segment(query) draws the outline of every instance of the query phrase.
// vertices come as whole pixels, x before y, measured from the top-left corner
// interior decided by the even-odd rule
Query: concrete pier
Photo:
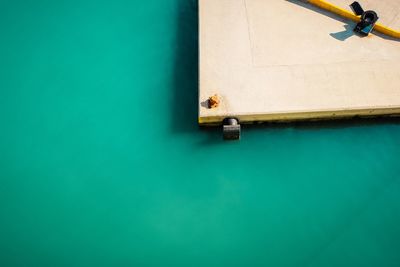
[[[317,119],[328,119],[355,116],[375,116],[400,114],[400,40],[375,32],[364,38],[354,35],[353,30],[355,23],[314,6],[305,1],[289,0],[199,0],[200,76],[199,109],[199,124],[221,124],[226,117],[238,118],[241,123],[265,121],[283,121]],[[380,18],[379,22],[394,29],[400,30],[400,1],[396,0],[358,1],[367,9],[375,10]],[[207,104],[208,98],[215,95],[219,96],[219,106],[212,108]],[[331,0],[334,4],[351,11],[349,5],[353,1]]]

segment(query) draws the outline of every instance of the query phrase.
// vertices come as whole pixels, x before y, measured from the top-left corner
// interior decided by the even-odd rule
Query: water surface
[[[219,130],[199,130],[197,126],[197,3],[191,0],[103,1],[21,1],[0,2],[0,266],[400,266],[400,163],[400,120],[379,120],[302,124],[245,128],[241,142],[222,142]]]

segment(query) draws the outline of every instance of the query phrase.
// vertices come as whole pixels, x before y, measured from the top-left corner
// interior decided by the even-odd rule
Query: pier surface
[[[301,1],[293,0],[199,0],[200,75],[199,124],[220,124],[225,117],[237,117],[241,122],[266,121],[285,121],[311,119],[327,119],[339,117],[360,116],[393,115],[400,114],[400,41],[374,32],[369,37],[363,38],[353,34],[355,23],[336,16]],[[366,10],[371,9],[376,11],[380,18],[379,22],[395,29],[400,29],[400,1],[394,0],[368,1],[360,1]],[[221,103],[215,108],[209,108],[207,98],[217,94]],[[353,1],[331,0],[330,2],[350,10],[349,5]]]

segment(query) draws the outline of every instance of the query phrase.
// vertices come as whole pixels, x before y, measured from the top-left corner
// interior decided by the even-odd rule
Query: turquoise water
[[[0,7],[0,266],[400,266],[400,163],[400,121],[394,119],[303,124],[245,128],[240,142],[222,142],[220,130],[199,130],[197,126],[197,3],[189,0],[105,1],[3,1]]]

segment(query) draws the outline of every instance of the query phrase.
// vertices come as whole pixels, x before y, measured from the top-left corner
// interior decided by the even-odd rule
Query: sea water
[[[308,123],[244,127],[241,142],[222,142],[221,129],[200,130],[197,125],[198,58],[197,2],[192,0],[26,1],[0,2],[0,266],[400,266],[400,119],[353,120],[342,122]]]

